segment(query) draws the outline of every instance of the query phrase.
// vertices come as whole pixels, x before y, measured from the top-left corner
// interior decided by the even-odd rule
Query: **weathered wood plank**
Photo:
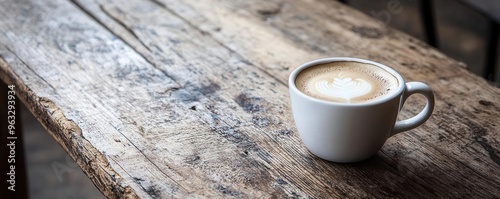
[[[249,39],[252,33],[251,31],[246,35],[240,36],[239,32],[231,30],[232,26],[228,26],[219,25],[221,26],[213,25],[211,26],[206,24],[218,24],[216,23],[211,23],[202,17],[196,15],[200,13],[206,14],[209,18],[212,15],[216,15],[219,13],[214,14],[209,9],[203,8],[187,14],[185,15],[188,17],[183,17],[188,20],[193,19],[198,19],[190,22],[200,27],[205,27],[205,29],[201,29],[202,31],[212,33],[210,34],[216,35],[227,28],[231,29],[227,32],[234,34],[232,35],[225,35],[215,38],[222,40],[221,43],[230,43],[225,46],[232,46],[242,45],[237,48],[231,50],[238,51],[244,51],[239,54],[251,58],[248,60],[254,61],[251,56],[259,57],[254,55],[259,53],[262,54],[272,54],[276,49],[267,50],[270,48],[252,49],[244,48],[245,42],[249,40],[243,36],[248,36]],[[365,41],[355,42],[352,45],[354,46],[348,46],[350,43],[344,44],[349,48],[353,48],[352,52],[361,44],[365,42],[369,44],[368,47],[375,46],[383,46],[388,44],[393,45],[392,48],[397,49],[401,49],[401,45],[398,39],[398,35],[394,36],[394,33],[389,33],[390,30],[385,30],[382,32],[389,32],[384,34],[376,32],[380,30],[372,28],[360,27],[354,27],[351,31],[357,34],[368,34],[377,35],[378,33],[380,37],[389,34],[390,38],[380,41],[374,40],[376,41],[367,40],[370,39],[381,39],[379,38],[372,38],[368,35],[368,38],[369,39],[357,38]],[[441,54],[432,50],[420,49],[415,50],[416,47],[411,44],[408,47],[404,46],[403,50],[408,49],[410,51],[414,50],[417,51],[417,53],[429,56],[433,56],[434,59],[427,60],[431,62],[433,61],[441,64],[453,65],[454,68],[458,64],[450,60],[446,60],[446,58]],[[430,64],[426,64],[424,63],[422,67],[417,69],[423,70],[422,77],[417,77],[425,80],[439,79],[440,83],[447,83],[445,79],[449,77],[457,76],[457,70],[449,71],[445,71],[445,73],[438,73],[439,77],[435,76],[431,78],[423,76],[425,75],[429,75],[430,72],[435,72],[434,66]],[[404,62],[400,63],[395,63],[399,66],[400,64],[405,65],[412,65],[406,69],[409,73],[415,70],[417,63],[422,62],[418,57],[413,57],[407,56],[399,59],[392,60],[400,62],[403,61],[408,61],[413,64],[408,64]],[[240,29],[261,29],[266,27],[265,23],[261,22],[258,20],[247,19],[247,21],[253,22],[245,28],[237,27]],[[270,8],[259,8],[253,9],[252,5],[267,5],[265,4],[255,4],[253,3],[250,5],[237,5],[232,8],[234,10],[244,8],[251,8],[250,11],[256,11],[254,12],[248,12],[251,13],[261,13],[265,11],[261,11]],[[336,43],[340,43],[341,40],[349,38],[355,37],[351,35],[348,35],[347,38],[337,38],[337,41],[329,42],[326,40],[315,43],[321,44],[328,47],[330,43],[332,47]],[[312,24],[319,24],[317,29],[321,29],[318,27],[329,27],[320,23],[323,21],[328,21],[328,20],[316,21],[311,21],[310,24],[305,24],[297,27],[312,27]],[[427,47],[419,42],[417,42],[410,38],[403,35],[401,35],[403,38],[418,46]],[[187,13],[188,8],[184,5],[176,5],[180,11],[178,12],[182,14]],[[197,6],[209,6],[213,5],[213,2],[210,2],[206,4],[200,3],[193,3],[192,7]],[[260,43],[265,43],[268,37],[256,37],[259,38],[265,38],[259,41],[254,41],[259,39],[252,38],[252,42]],[[230,15],[232,16],[225,16],[225,18],[235,19],[244,18],[244,17]],[[388,56],[391,56],[391,54],[387,55],[383,53],[379,53],[382,61]],[[296,6],[293,8],[304,8],[304,10],[310,10],[310,6],[308,9],[307,4],[303,6]],[[280,29],[284,31],[282,32],[293,30],[293,27],[287,27]],[[331,31],[345,32],[345,30],[335,27]],[[377,54],[371,53],[369,58],[373,59],[377,59]],[[430,152],[423,151],[423,154],[427,153],[439,155],[438,151]],[[412,112],[405,114],[410,115],[419,110],[416,106]],[[163,5],[175,5],[176,2],[168,2]],[[278,61],[272,59],[272,56],[268,56],[265,60]],[[460,168],[464,167],[459,161],[456,166]],[[227,23],[233,25],[249,24],[248,23],[233,23],[235,24]],[[309,31],[307,35],[314,35],[314,31]],[[392,52],[395,50],[390,50],[391,47],[386,47],[388,52]],[[337,35],[341,35],[354,34],[352,33],[345,33],[341,34],[334,34]],[[220,22],[216,20],[218,20],[218,16],[212,17],[215,19],[215,22]],[[280,25],[286,25],[292,23],[284,23],[285,19]],[[416,52],[410,52],[409,55],[414,56]],[[457,79],[457,82],[467,82],[460,79]],[[253,58],[257,61],[262,60],[262,58]],[[325,37],[319,34],[317,38],[323,38]],[[436,185],[442,184],[442,182],[436,181]],[[302,13],[300,12],[290,11],[289,13]],[[320,8],[328,8],[328,6],[320,6]],[[362,24],[363,22],[359,21],[355,24]],[[222,13],[230,13],[230,11],[225,12],[223,10]],[[397,52],[394,56],[400,56]],[[270,10],[276,9],[271,6]],[[237,15],[241,13],[232,12]],[[288,17],[289,19],[293,19],[295,17]],[[386,27],[382,27],[380,28],[387,29]],[[273,32],[271,31],[262,31],[265,32]],[[458,176],[463,174],[457,173]],[[228,39],[224,40],[224,38],[232,38]],[[218,7],[220,10],[222,6]],[[476,154],[469,154],[473,156]],[[489,169],[495,169],[495,167],[491,168]],[[465,168],[461,170],[468,170]],[[249,18],[250,15],[245,17]],[[268,64],[263,67],[269,66]],[[460,72],[465,73],[463,70]],[[229,4],[235,1],[231,1]],[[342,21],[341,19],[336,21]],[[302,43],[306,43],[304,40]],[[297,52],[301,52],[298,49]],[[404,60],[408,58],[410,60]],[[471,81],[477,81],[476,79]],[[447,86],[444,86],[446,90]],[[420,156],[424,156],[421,153]],[[371,51],[365,51],[368,52],[373,52]],[[286,52],[282,54],[287,54]],[[283,80],[286,76],[282,78]],[[493,156],[493,161],[495,156]],[[434,173],[430,175],[435,175]],[[449,180],[448,178],[444,180]],[[403,54],[407,52],[403,52]],[[404,70],[404,68],[400,70]],[[464,172],[465,174],[468,172]],[[474,184],[474,182],[470,184]],[[314,42],[311,43],[315,44]],[[418,145],[415,146],[418,147]]]
[[[244,15],[239,18],[256,18],[267,10],[275,15],[264,17],[262,21],[254,20],[253,24],[264,27],[269,24],[282,32],[286,37],[319,53],[324,49],[323,56],[346,53],[350,56],[355,56],[376,60],[394,67],[405,75],[410,80],[418,80],[429,82],[434,89],[438,91],[438,96],[444,98],[437,110],[441,112],[435,116],[437,124],[429,123],[425,126],[414,130],[408,135],[394,137],[381,152],[385,154],[399,154],[405,158],[413,157],[409,162],[387,160],[393,163],[398,163],[398,167],[404,165],[401,170],[413,170],[415,166],[415,161],[427,162],[433,159],[437,160],[453,158],[457,162],[447,163],[450,168],[456,168],[459,172],[450,172],[445,169],[440,172],[422,172],[424,177],[432,177],[437,179],[431,183],[426,182],[429,188],[433,188],[456,182],[456,179],[468,178],[469,172],[478,172],[471,168],[482,167],[477,179],[470,179],[470,185],[485,184],[483,177],[497,172],[499,164],[498,155],[498,140],[499,136],[498,119],[491,122],[491,118],[498,118],[498,108],[491,106],[498,103],[498,89],[488,86],[486,82],[478,77],[467,75],[466,71],[459,68],[459,64],[447,58],[440,53],[413,39],[389,29],[381,24],[374,23],[360,14],[353,13],[331,1],[317,2],[320,6],[300,1],[278,1],[273,5],[262,3],[246,3],[242,1],[228,1],[228,10],[238,10],[231,15],[224,17],[232,19],[237,17],[232,15]],[[214,3],[192,3],[187,6],[173,1],[164,1],[166,6],[180,14],[186,13],[190,6],[193,11],[190,15],[204,15],[204,17],[191,17],[188,13],[184,15],[186,19],[193,19],[204,18],[210,21],[199,20],[197,25],[201,27],[211,21],[217,24],[217,12],[209,12],[207,6]],[[219,33],[209,29],[205,29],[230,46],[238,45],[239,39],[229,39],[240,35],[226,35],[218,37]],[[262,54],[271,53],[265,48],[261,49],[251,48],[249,52],[241,52],[245,56],[251,57],[258,53]],[[413,115],[419,110],[416,102],[409,102],[411,109],[403,112],[403,116]],[[460,191],[452,190],[443,192],[444,195],[467,193],[470,189],[463,189],[463,185],[455,187]],[[477,118],[479,113],[484,113],[482,117],[486,119],[482,124],[467,121],[467,117]],[[464,99],[457,96],[464,96],[464,91],[475,91],[476,93]],[[272,63],[276,63],[280,60],[268,55],[265,60]],[[436,140],[427,148],[419,149],[430,139]],[[472,144],[478,139],[483,139],[485,135],[487,142],[482,144],[478,143]],[[464,152],[464,148],[472,147],[474,152]],[[490,180],[498,186],[498,177]],[[437,144],[445,143],[446,147],[439,147],[436,151]],[[469,162],[462,159],[476,159],[477,162]],[[249,49],[241,48],[233,48],[240,52]],[[301,17],[302,13],[308,13],[307,17]],[[227,26],[222,26],[220,32],[225,30]],[[442,117],[448,115],[455,115],[456,117]],[[230,29],[227,34],[235,34]],[[267,63],[263,67],[275,65]],[[478,156],[482,156],[483,160],[477,160]],[[389,146],[394,143],[402,146]],[[465,139],[456,140],[464,135]],[[293,52],[284,52],[284,54],[293,54]],[[478,162],[487,161],[487,165]],[[343,47],[336,47],[340,42]],[[476,152],[482,150],[482,155]],[[415,142],[420,144],[408,145]],[[250,38],[251,31],[247,31]],[[487,104],[491,107],[482,107]],[[452,125],[443,126],[444,123]]]
[[[500,92],[479,78],[458,67],[458,63],[421,43],[370,19],[363,15],[330,1],[317,1],[313,4],[297,1],[247,2],[241,1],[164,1],[158,2],[134,0],[126,3],[104,0],[79,0],[74,4],[59,0],[51,2],[23,1],[19,3],[12,2],[0,7],[0,17],[10,19],[0,22],[0,56],[4,61],[0,63],[2,80],[21,86],[23,99],[53,135],[108,197],[270,197],[372,197],[376,196],[399,197],[491,197],[499,195],[499,120],[500,113],[498,99]],[[291,116],[285,82],[289,71],[303,62],[319,57],[341,55],[373,59],[394,67],[409,79],[428,82],[437,92],[436,114],[423,126],[390,139],[378,155],[367,161],[355,164],[333,164],[318,159],[308,153],[297,136]],[[408,101],[403,117],[408,117],[419,110],[420,101]],[[27,27],[18,27],[23,20]],[[80,7],[90,15],[82,14]]]

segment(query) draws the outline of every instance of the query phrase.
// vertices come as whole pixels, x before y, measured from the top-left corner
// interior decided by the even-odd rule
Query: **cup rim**
[[[296,93],[302,97],[306,98],[312,101],[325,104],[341,106],[349,106],[353,107],[368,106],[372,105],[381,104],[391,100],[396,97],[400,96],[405,89],[405,82],[402,76],[395,70],[383,64],[376,62],[368,60],[358,58],[346,57],[332,57],[328,58],[325,58],[313,60],[303,64],[293,70],[289,77],[289,87]],[[383,69],[388,72],[395,77],[396,77],[399,83],[398,87],[395,92],[393,92],[381,99],[373,100],[365,102],[357,103],[345,103],[329,101],[312,97],[303,93],[303,92],[298,89],[295,83],[295,79],[300,72],[305,69],[316,65],[334,62],[338,62],[341,61],[357,62],[361,63],[370,64]]]

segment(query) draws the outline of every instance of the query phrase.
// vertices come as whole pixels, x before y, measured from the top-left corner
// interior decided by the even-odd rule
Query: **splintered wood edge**
[[[58,108],[56,104],[47,98],[37,96],[31,89],[24,85],[22,80],[11,70],[7,62],[0,56],[0,78],[8,85],[12,85],[16,86],[15,91],[17,96],[35,116],[37,119],[59,144],[82,169],[82,170],[91,180],[98,189],[108,198],[126,198],[128,199],[139,198],[130,186],[123,183],[123,179],[110,165],[106,157],[88,142],[82,135],[80,127],[70,119],[66,118],[62,111]]]

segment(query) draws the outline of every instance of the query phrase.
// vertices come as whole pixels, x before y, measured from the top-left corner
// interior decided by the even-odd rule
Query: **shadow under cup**
[[[421,82],[413,82],[405,83],[401,75],[394,70],[384,65],[367,60],[352,58],[327,58],[309,62],[300,66],[292,72],[289,78],[289,86],[293,115],[300,137],[307,148],[315,155],[323,159],[336,162],[354,162],[366,159],[377,153],[389,137],[403,131],[417,127],[430,117],[434,104],[434,100],[431,88]],[[304,69],[333,62],[354,62],[369,65],[383,70],[397,79],[398,84],[393,91],[375,99],[354,103],[347,103],[331,101],[310,96],[299,90],[296,84],[296,78]],[[415,93],[423,94],[427,100],[427,104],[423,111],[414,117],[406,120],[396,122],[398,114],[407,97]]]

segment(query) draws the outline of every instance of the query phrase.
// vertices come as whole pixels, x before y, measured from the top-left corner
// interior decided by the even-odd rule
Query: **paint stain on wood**
[[[199,99],[198,96],[191,93],[184,89],[178,89],[174,91],[173,91],[171,95],[173,98],[181,100],[184,103],[189,103],[200,100]]]
[[[211,82],[209,84],[205,85],[194,85],[190,84],[186,85],[182,88],[177,89],[172,91],[171,97],[172,97],[181,101],[185,103],[189,103],[193,102],[198,101],[202,98],[213,95],[214,94],[219,90],[222,88],[217,83]],[[191,107],[191,110],[196,110],[196,106],[195,108]]]
[[[490,101],[484,100],[480,100],[479,103],[480,104],[484,106],[491,106],[494,104]]]
[[[193,165],[197,165],[201,163],[202,161],[200,156],[199,155],[195,155],[190,157],[188,157],[190,158],[186,160],[186,163]]]
[[[292,135],[293,131],[289,130],[281,130],[277,133],[280,135],[284,136],[288,136]]]
[[[243,197],[244,195],[244,193],[231,189],[223,185],[218,185],[216,188],[218,191],[225,195],[231,196],[234,197]]]
[[[252,119],[252,123],[258,126],[262,127],[264,126],[268,126],[270,123],[269,119],[265,117],[259,116],[253,116]]]
[[[379,39],[383,37],[383,34],[379,29],[371,27],[363,26],[355,26],[351,28],[351,32],[352,31],[356,33],[362,37],[373,39]]]
[[[153,198],[160,198],[161,191],[156,188],[156,186],[152,185],[154,186],[149,186],[145,191]]]
[[[267,18],[270,17],[274,16],[280,13],[283,6],[282,4],[277,4],[279,5],[269,7],[267,8],[261,8],[257,10],[257,14],[258,13],[263,16]]]
[[[217,91],[221,89],[220,85],[216,84],[218,83],[210,82],[211,83],[207,85],[203,85],[197,89],[201,94],[205,95],[209,95],[213,94]]]
[[[284,180],[280,178],[279,178],[277,179],[276,179],[275,183],[278,185],[282,185],[280,186],[285,185],[289,185],[287,184],[289,183]]]
[[[246,151],[255,151],[259,150],[255,142],[249,137],[236,128],[226,126],[216,129],[215,132],[216,132],[223,137],[229,141],[236,144],[239,148],[243,148]]]
[[[241,107],[243,108],[243,110],[249,113],[255,113],[260,111],[264,108],[256,103],[262,101],[262,98],[256,97],[252,97],[247,94],[243,93],[241,93],[234,99],[237,104]]]

